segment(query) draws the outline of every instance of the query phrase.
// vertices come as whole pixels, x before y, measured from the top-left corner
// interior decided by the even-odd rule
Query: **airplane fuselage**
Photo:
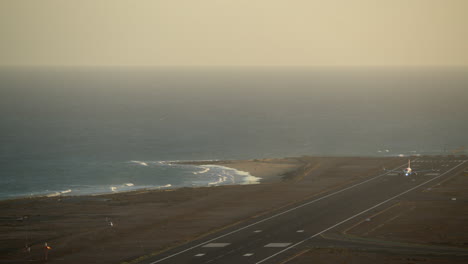
[[[409,167],[405,169],[404,168],[404,172],[405,176],[409,176],[413,174],[413,170]]]

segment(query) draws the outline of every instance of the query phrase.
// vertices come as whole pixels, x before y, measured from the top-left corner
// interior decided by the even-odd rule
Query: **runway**
[[[300,253],[312,243],[317,243],[315,239],[337,228],[363,221],[372,221],[368,218],[383,208],[387,207],[415,191],[424,189],[466,168],[466,159],[430,158],[412,159],[412,168],[416,171],[431,170],[431,172],[423,173],[406,177],[393,172],[382,173],[345,187],[295,205],[273,214],[265,216],[210,236],[202,240],[194,241],[168,251],[143,262],[147,264],[166,263],[280,263]],[[394,169],[403,169],[407,164],[406,162]]]

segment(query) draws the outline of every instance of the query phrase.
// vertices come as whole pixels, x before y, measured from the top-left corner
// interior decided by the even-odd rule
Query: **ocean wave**
[[[119,189],[128,189],[126,190],[130,189],[127,187],[132,187],[136,186],[132,183],[124,183],[124,184],[117,186],[112,186],[108,187],[110,188],[112,192],[116,192]]]
[[[249,173],[250,172],[243,171],[228,167],[219,165],[203,165],[203,167],[214,169],[218,169],[221,170],[221,175],[222,175],[227,178],[225,179],[220,183],[223,183],[230,179],[232,184],[240,184],[244,185],[249,184],[259,184],[261,179],[262,178],[254,176]],[[242,178],[240,182],[236,181],[235,176],[239,176]]]
[[[251,175],[249,172],[239,170],[235,170],[237,174],[243,177],[243,181],[241,184],[245,185],[248,184],[259,184],[261,179],[262,178]]]
[[[219,178],[218,176],[218,180],[213,182],[209,182],[208,185],[219,185],[225,182],[226,182],[228,177],[224,176],[220,176]]]
[[[204,170],[197,172],[193,172],[193,174],[197,175],[198,174],[202,174],[207,172],[210,171],[210,168],[205,168]],[[199,166],[203,168],[205,166]]]
[[[198,166],[196,165],[189,164],[185,164],[183,163],[201,162],[207,162],[205,163],[220,161],[217,159],[212,159],[210,160],[171,160],[159,161],[155,161],[155,163],[162,165],[173,166],[177,165],[188,166]],[[204,166],[208,166],[206,165],[202,165],[199,167]]]
[[[60,195],[72,192],[72,190],[70,189],[62,191],[51,193],[44,196],[49,197],[53,197],[60,196]]]
[[[172,163],[176,163],[179,161],[156,161],[154,162],[153,163],[160,166],[167,166],[171,167],[177,165]]]
[[[137,164],[144,166],[148,166],[148,163],[141,161],[139,161],[133,160],[129,162]]]
[[[261,179],[262,179],[262,178],[251,175],[248,172],[247,175],[244,176],[243,183],[241,183],[245,185],[248,184],[259,184]]]

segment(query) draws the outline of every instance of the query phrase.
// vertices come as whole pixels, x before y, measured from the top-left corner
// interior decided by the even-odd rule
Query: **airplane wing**
[[[416,173],[433,172],[437,171],[435,169],[431,169],[429,170],[415,170]]]
[[[392,170],[384,168],[382,169],[386,172],[397,172],[401,173],[402,171],[402,169],[396,169]]]

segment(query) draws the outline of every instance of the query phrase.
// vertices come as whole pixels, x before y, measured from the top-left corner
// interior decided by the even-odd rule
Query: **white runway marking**
[[[204,247],[212,248],[215,247],[225,247],[231,244],[229,243],[210,243],[203,246]]]
[[[258,233],[262,232],[262,230],[255,230],[254,233]]]
[[[292,244],[293,243],[270,243],[264,246],[265,247],[272,247],[276,248],[281,247],[286,247]]]
[[[305,231],[303,230],[298,230],[295,232],[299,233],[303,233]]]
[[[197,257],[199,257],[206,255],[202,253],[201,253],[199,254],[194,255]]]
[[[255,254],[253,253],[247,253],[242,256],[244,256],[249,257]]]
[[[289,247],[282,250],[266,258],[255,263],[257,264],[262,263],[297,246],[315,237],[320,235],[325,232],[330,230],[342,224],[375,208],[379,207],[379,206],[388,202],[405,194],[422,186],[443,176],[458,167],[464,164],[466,162],[463,162],[454,167],[442,174],[422,183],[399,194],[392,197],[365,210],[350,217],[315,234],[301,241],[294,244]]]
[[[173,254],[163,258],[150,263],[151,264],[158,263],[173,257],[181,254],[215,240],[225,237],[256,225],[275,218],[282,215],[298,209],[327,198],[345,191],[356,187],[371,181],[387,175],[389,172],[385,172],[367,180],[329,194],[300,205],[269,217],[240,228],[225,234],[214,238],[186,249]],[[401,168],[407,165],[406,161],[404,164],[397,167],[391,170],[396,170]]]

